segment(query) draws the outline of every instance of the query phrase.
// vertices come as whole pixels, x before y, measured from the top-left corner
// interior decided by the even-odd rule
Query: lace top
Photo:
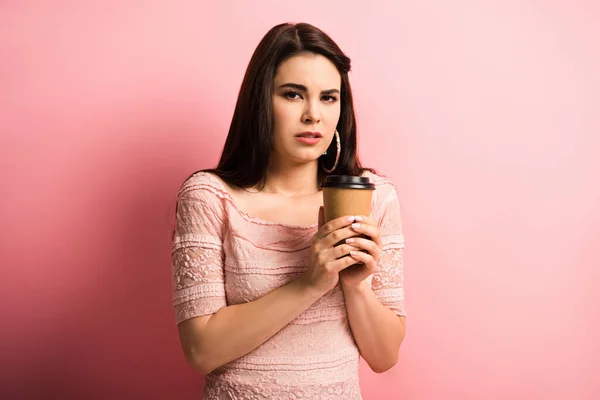
[[[177,324],[187,319],[214,313],[223,307],[252,301],[286,284],[306,271],[312,238],[318,229],[317,225],[295,226],[266,221],[249,216],[238,208],[219,177],[201,171],[186,181],[179,191],[177,217],[172,249],[173,302]],[[340,283],[274,336],[246,355],[212,372],[205,377],[204,399],[361,399],[358,378],[359,352],[350,329]],[[391,182],[377,175],[366,172],[376,187],[373,195],[372,216],[380,226],[382,241],[382,255],[377,272],[370,277],[372,288],[380,301],[399,315],[405,315],[403,284],[403,258],[404,240],[401,228],[400,209],[396,191]]]

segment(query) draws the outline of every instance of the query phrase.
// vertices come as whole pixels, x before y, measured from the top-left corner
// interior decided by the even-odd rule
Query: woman
[[[175,314],[183,350],[190,365],[205,377],[204,399],[361,399],[358,377],[358,356],[362,356],[375,372],[384,372],[396,364],[405,329],[403,282],[403,239],[398,198],[391,182],[360,166],[356,150],[356,123],[348,74],[351,62],[325,33],[308,24],[281,24],[270,30],[258,45],[245,75],[221,159],[215,169],[199,171],[186,180],[179,193],[172,257]],[[323,224],[321,183],[330,174],[368,176],[375,185],[371,216],[346,216]],[[360,233],[369,238],[355,238]]]

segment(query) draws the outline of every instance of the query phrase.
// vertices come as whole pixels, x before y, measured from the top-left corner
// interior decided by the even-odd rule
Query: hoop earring
[[[329,173],[333,172],[336,168],[338,164],[340,156],[341,150],[341,143],[340,136],[336,128],[335,132],[336,144],[336,150],[337,148],[335,160],[333,167],[331,169],[327,169],[324,164],[323,167],[325,171],[325,172]]]

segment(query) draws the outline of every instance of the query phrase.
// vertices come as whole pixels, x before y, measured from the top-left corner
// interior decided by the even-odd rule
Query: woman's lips
[[[296,139],[302,143],[310,145],[314,145],[318,143],[319,143],[322,138],[320,137],[316,137],[300,136],[296,136]]]
[[[322,138],[322,134],[319,132],[313,131],[315,132],[308,131],[304,132],[303,132],[296,135],[296,139],[303,143],[310,145],[313,145],[318,143]]]

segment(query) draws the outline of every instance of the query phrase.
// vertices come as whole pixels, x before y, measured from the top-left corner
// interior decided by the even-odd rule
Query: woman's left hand
[[[362,235],[368,236],[370,238],[364,238],[358,237],[347,239],[346,243],[355,248],[349,256],[362,263],[353,265],[345,269],[340,272],[340,279],[344,287],[357,287],[378,269],[377,265],[381,255],[381,246],[380,231],[375,221],[370,216],[357,216],[355,222],[352,226],[353,230]],[[361,251],[365,249],[366,253]]]

